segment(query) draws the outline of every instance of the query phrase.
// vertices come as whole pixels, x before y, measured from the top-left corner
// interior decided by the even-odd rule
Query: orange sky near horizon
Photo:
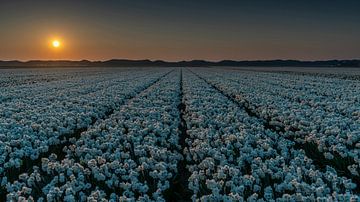
[[[311,3],[283,1],[281,0],[276,4],[266,1],[245,1],[226,0],[222,2],[212,0],[186,1],[167,1],[157,0],[153,3],[143,0],[135,1],[69,1],[65,0],[60,2],[40,0],[36,1],[7,1],[1,2],[0,11],[0,60],[106,60],[115,58],[163,60],[172,61],[200,59],[215,61],[228,59],[237,60],[259,60],[282,59],[317,60],[338,59],[352,59],[360,57],[360,15],[357,9],[360,5],[360,1],[332,1],[325,4],[320,1]],[[49,45],[53,39],[59,39],[62,44],[60,48],[55,49]]]

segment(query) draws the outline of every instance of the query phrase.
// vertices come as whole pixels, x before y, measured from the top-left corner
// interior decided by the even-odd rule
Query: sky
[[[201,59],[215,61],[227,59],[242,60],[295,59],[304,60],[351,59],[360,58],[360,1],[356,0],[241,0],[106,0],[76,0],[71,1],[29,0],[0,0],[0,60],[66,59],[77,60],[104,60],[116,58],[163,60],[172,61]],[[56,39],[61,42],[61,47],[56,49],[50,46],[51,41]]]

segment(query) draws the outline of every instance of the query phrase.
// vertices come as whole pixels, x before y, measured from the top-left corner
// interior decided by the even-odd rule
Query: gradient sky
[[[31,1],[19,0],[0,1],[0,60],[61,59],[77,59],[102,60],[116,58],[141,59],[159,59],[172,61],[197,59],[216,60],[228,59],[241,60],[270,59],[297,59],[306,60],[347,59],[360,58],[360,0],[277,0],[255,1],[229,0],[138,0],[107,0],[101,1],[89,0],[57,1],[43,0]],[[58,38],[63,42],[62,50],[54,51],[49,46],[49,39]]]

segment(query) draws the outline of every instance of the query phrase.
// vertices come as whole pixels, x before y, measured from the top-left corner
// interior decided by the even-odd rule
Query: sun
[[[55,48],[57,48],[61,46],[61,45],[60,41],[56,40],[53,40],[52,42],[52,46]]]

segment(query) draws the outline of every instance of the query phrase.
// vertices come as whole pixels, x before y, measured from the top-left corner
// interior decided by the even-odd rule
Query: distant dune
[[[111,59],[113,60],[101,61],[95,61],[83,60],[79,61],[63,60],[55,60],[51,61],[45,60],[33,60],[24,62],[20,61],[0,61],[0,67],[70,67],[113,67],[166,67],[170,66],[175,67],[183,66],[194,67],[225,66],[246,67],[282,67],[280,66],[289,67],[360,67],[360,60],[337,60],[315,61],[284,60],[266,60],[246,61],[242,61],[226,60],[215,62],[202,60],[180,61],[176,62],[172,62],[157,60],[139,60],[117,59]]]

